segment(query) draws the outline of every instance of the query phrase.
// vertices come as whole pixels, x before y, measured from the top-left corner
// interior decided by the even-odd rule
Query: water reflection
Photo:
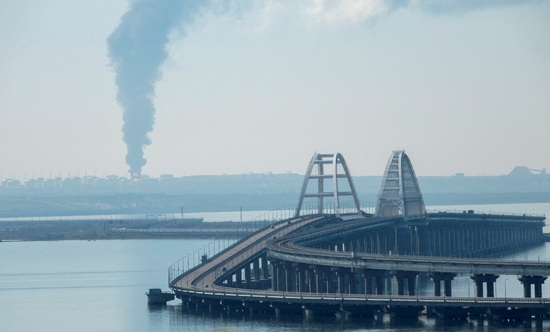
[[[545,331],[550,330],[550,321],[534,320],[522,322],[502,322],[483,318],[459,320],[445,320],[422,315],[417,319],[395,319],[386,314],[379,318],[359,318],[355,317],[339,318],[334,315],[327,315],[306,317],[300,313],[294,314],[283,314],[278,316],[273,313],[254,313],[250,314],[247,310],[243,311],[210,310],[206,308],[189,307],[173,300],[174,304],[149,308],[151,327],[160,330],[185,330],[218,331],[301,331],[309,332],[328,331],[448,331],[457,332],[472,331],[487,332],[506,331],[510,332]]]

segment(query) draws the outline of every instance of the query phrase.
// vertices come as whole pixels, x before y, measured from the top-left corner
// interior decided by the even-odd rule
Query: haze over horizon
[[[166,59],[160,62],[149,97],[154,106],[152,130],[147,131],[142,172],[153,177],[171,173],[175,176],[260,173],[304,173],[313,152],[342,153],[353,176],[382,175],[392,150],[405,149],[418,176],[449,175],[504,175],[519,165],[535,169],[550,167],[550,0],[464,1],[398,0],[371,0],[229,1],[213,0],[209,2],[188,2],[183,17],[166,29]],[[110,1],[25,0],[5,3],[0,16],[0,100],[1,178],[32,178],[54,176],[129,175],[123,134],[123,109],[117,101],[117,86],[107,40],[132,6],[149,1]]]

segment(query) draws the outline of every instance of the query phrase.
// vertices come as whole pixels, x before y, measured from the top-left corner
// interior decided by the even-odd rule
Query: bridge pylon
[[[356,212],[361,215],[360,205],[352,179],[347,165],[343,157],[340,153],[332,154],[323,154],[315,153],[312,158],[305,174],[295,214],[296,217],[300,216],[302,205],[304,202],[304,198],[317,198],[317,213],[322,214],[324,208],[325,198],[333,198],[334,212],[338,217],[342,209],[340,205],[340,197],[345,196],[352,196]],[[308,191],[308,186],[311,181],[316,183],[316,191]],[[347,184],[343,191],[338,179],[347,179]],[[325,166],[329,167],[329,172],[325,172]],[[328,179],[332,181],[327,183]]]
[[[402,215],[405,220],[412,219],[422,218],[427,215],[423,199],[411,161],[404,151],[400,150],[393,152],[388,162],[384,175],[377,202],[375,215],[378,217],[389,217]]]

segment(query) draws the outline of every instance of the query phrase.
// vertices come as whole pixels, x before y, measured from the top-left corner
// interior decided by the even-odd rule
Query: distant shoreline
[[[42,241],[81,240],[109,240],[132,239],[238,239],[252,232],[254,227],[263,227],[259,224],[255,225],[251,222],[201,222],[183,223],[175,224],[171,221],[153,221],[132,219],[119,223],[111,223],[100,220],[36,221],[26,221],[4,222],[0,223],[0,241],[5,242]]]
[[[181,210],[172,209],[173,213],[156,209],[152,211],[144,209],[114,210],[89,210],[71,209],[70,211],[59,209],[28,211],[26,217],[19,214],[12,214],[6,215],[5,211],[0,211],[0,218],[6,218],[0,221],[0,241],[41,241],[74,240],[133,239],[161,239],[240,238],[249,232],[251,222],[227,221],[216,221],[202,222],[202,219],[187,218],[185,225],[175,217],[180,215]],[[448,206],[471,205],[473,209],[477,209],[477,205],[498,204],[543,204],[550,203],[550,193],[497,193],[493,194],[430,194],[424,195],[424,200],[427,206]],[[262,205],[256,205],[255,201],[264,204],[269,203],[276,206],[269,196],[257,195],[250,204],[236,205],[219,212],[236,211],[243,205],[250,211],[270,211]],[[208,213],[215,212],[228,204],[218,204],[218,199],[226,203],[221,196],[212,197],[209,206],[217,209],[205,209],[201,212]],[[180,231],[167,232],[153,231],[149,232],[143,231],[132,232],[131,229],[190,229],[190,232]],[[117,217],[117,213],[137,216],[136,218],[124,220]],[[157,196],[155,200],[149,200],[153,206],[163,199]],[[224,229],[225,233],[212,233],[212,228]],[[86,218],[87,213],[107,218]],[[78,220],[73,220],[62,218],[64,216],[78,216]],[[540,213],[536,211],[521,211],[521,213],[532,214]],[[158,220],[160,215],[169,216],[163,220]],[[287,205],[286,212],[291,211],[292,207]],[[19,218],[13,221],[5,220],[10,218]],[[49,211],[50,215],[38,213]],[[128,229],[125,231],[117,231],[113,229]],[[193,212],[188,210],[186,205],[185,212]]]
[[[184,207],[185,213],[237,211],[241,208],[246,211],[262,211],[292,209],[292,204],[297,201],[297,194],[291,193],[263,194],[159,194],[140,193],[142,194],[120,194],[81,196],[54,196],[40,197],[12,196],[8,197],[0,195],[0,218],[85,215],[148,214],[180,213]],[[423,193],[424,202],[426,206],[444,205],[514,204],[521,203],[550,203],[550,187],[547,192],[507,192],[485,193],[435,193],[431,192]],[[374,206],[377,198],[377,193],[358,193],[360,201],[366,206]]]

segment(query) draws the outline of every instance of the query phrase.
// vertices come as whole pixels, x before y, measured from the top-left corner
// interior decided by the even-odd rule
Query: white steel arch
[[[412,219],[426,217],[426,211],[422,196],[414,170],[409,158],[404,151],[393,151],[386,168],[378,197],[375,215],[378,217],[388,217],[401,215],[406,219]]]
[[[347,165],[343,157],[340,153],[332,154],[323,154],[315,153],[310,162],[305,175],[295,213],[296,218],[300,215],[301,210],[304,199],[310,197],[317,198],[317,213],[323,213],[324,201],[324,197],[328,198],[333,197],[335,214],[339,217],[341,208],[340,205],[340,196],[352,196],[357,213],[361,214],[360,206],[357,194]],[[348,187],[349,191],[340,191],[338,179],[347,179]],[[308,186],[311,180],[317,182],[317,188],[316,192],[307,192]],[[326,191],[330,186],[325,186],[325,180],[332,180],[332,190]],[[329,174],[325,173],[325,164],[332,168]],[[338,172],[340,164],[343,173]]]

